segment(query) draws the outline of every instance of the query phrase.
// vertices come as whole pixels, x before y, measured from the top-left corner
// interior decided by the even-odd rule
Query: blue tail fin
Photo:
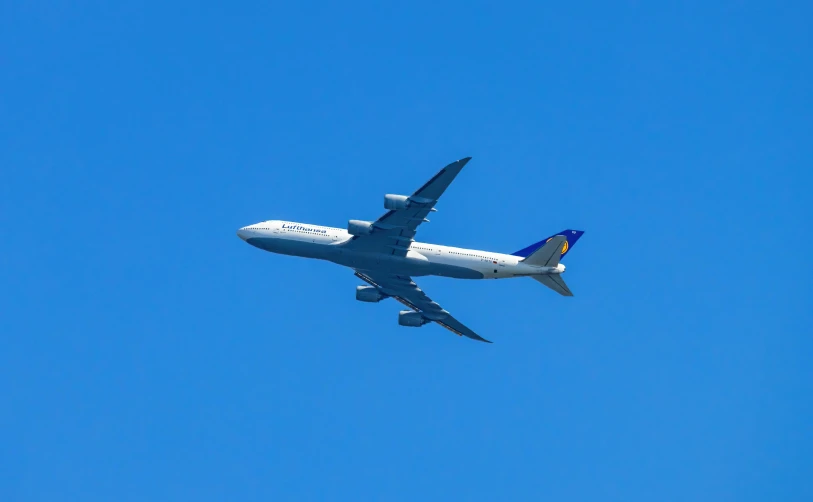
[[[564,235],[567,239],[566,243],[563,247],[562,258],[569,252],[578,240],[584,233],[584,231],[568,229],[556,234],[511,254],[513,255],[525,258],[545,244],[545,243],[556,235]]]

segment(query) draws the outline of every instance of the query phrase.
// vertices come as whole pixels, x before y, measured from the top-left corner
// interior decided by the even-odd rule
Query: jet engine
[[[402,326],[413,327],[420,327],[430,321],[424,317],[418,312],[413,311],[409,310],[399,311],[398,323]]]
[[[398,210],[407,209],[411,205],[410,198],[407,196],[392,194],[386,194],[384,197],[384,207],[389,210]]]
[[[356,220],[349,220],[347,229],[348,233],[355,236],[364,235],[368,235],[372,233],[373,229],[373,223],[368,221]]]
[[[372,286],[357,286],[356,291],[356,299],[359,301],[365,302],[376,303],[388,297],[384,294],[376,288]]]

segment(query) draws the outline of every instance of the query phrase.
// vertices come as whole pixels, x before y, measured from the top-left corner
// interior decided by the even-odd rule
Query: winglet
[[[466,330],[464,332],[454,328],[448,324],[442,321],[435,320],[434,322],[446,329],[460,336],[465,336],[471,339],[488,343],[494,343],[483,338],[464,326],[463,326],[452,317],[451,320]]]
[[[454,179],[460,171],[471,158],[470,156],[451,163],[443,168],[421,187],[413,193],[411,197],[422,197],[428,199],[437,201],[449,185]]]

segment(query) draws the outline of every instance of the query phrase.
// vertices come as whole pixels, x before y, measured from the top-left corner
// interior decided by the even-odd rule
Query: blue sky
[[[0,501],[278,500],[812,500],[813,490],[813,399],[810,247],[812,129],[810,3],[588,2],[579,5],[481,2],[265,2],[233,4],[204,2],[11,2],[0,10],[0,333]],[[335,265],[263,253],[236,238],[236,228],[270,218],[337,226],[381,215],[383,193],[410,193],[444,165],[465,155],[473,157],[417,236],[427,242],[511,252],[567,227],[587,230],[565,261],[574,298],[562,298],[531,280],[465,282],[421,277],[419,285],[494,345],[470,342],[432,325],[413,331],[396,325],[397,303],[357,303],[353,273]]]

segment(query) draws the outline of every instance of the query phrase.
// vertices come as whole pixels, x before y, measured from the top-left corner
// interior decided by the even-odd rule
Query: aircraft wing
[[[391,210],[380,217],[373,223],[374,229],[370,235],[353,236],[348,246],[361,251],[379,252],[399,256],[404,256],[416,233],[418,227],[422,222],[427,221],[426,217],[433,210],[437,201],[471,157],[467,157],[447,165],[409,197],[410,201],[409,205],[406,209]]]
[[[422,314],[425,319],[436,323],[457,335],[488,343],[492,343],[478,335],[455,318],[425,294],[409,276],[374,274],[356,271],[355,275],[364,281],[373,286],[386,295],[390,296],[411,309]]]

